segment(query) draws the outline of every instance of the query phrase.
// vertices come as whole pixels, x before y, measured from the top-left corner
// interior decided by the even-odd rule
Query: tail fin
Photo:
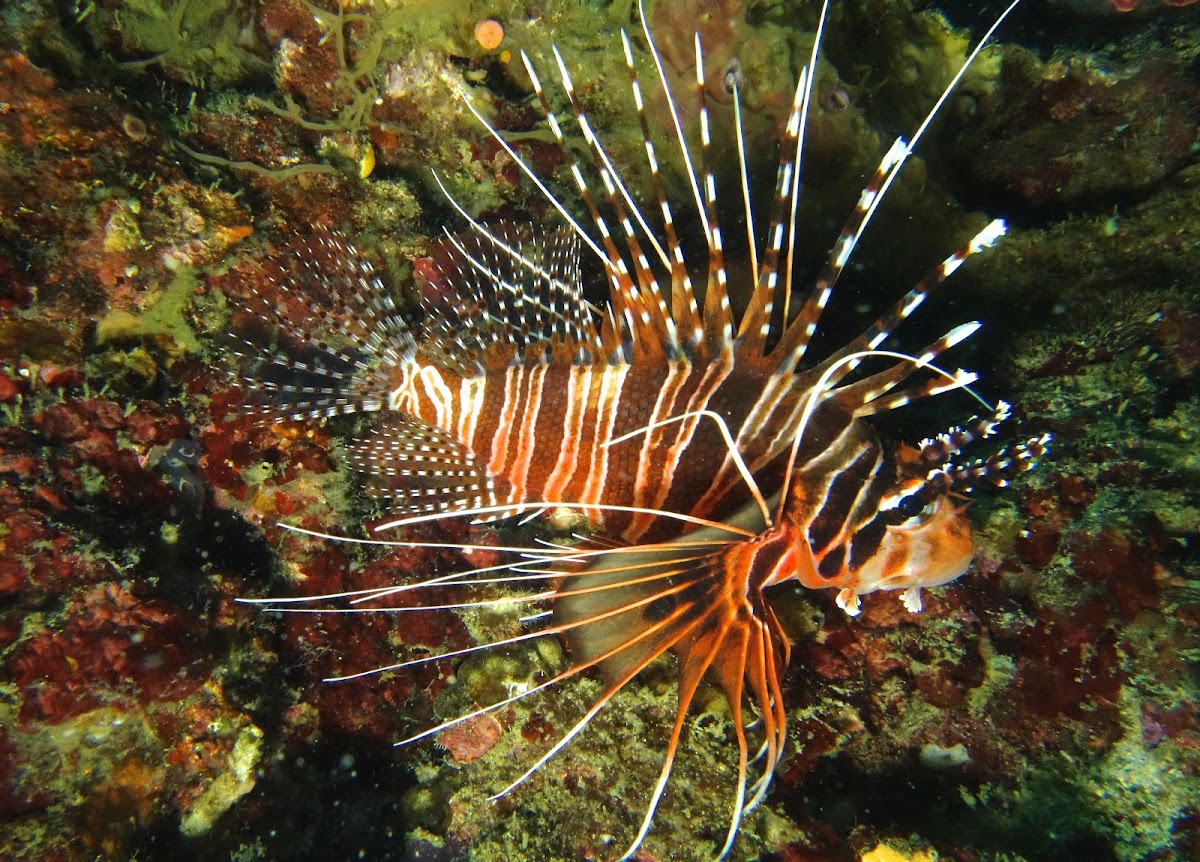
[[[268,421],[309,419],[380,410],[385,406],[399,368],[414,358],[417,344],[395,301],[369,262],[349,241],[337,233],[320,229],[303,240],[298,257],[276,261],[263,289],[252,285],[247,296],[235,300],[252,320],[232,339],[231,351],[242,361],[233,376],[249,395],[243,409]]]

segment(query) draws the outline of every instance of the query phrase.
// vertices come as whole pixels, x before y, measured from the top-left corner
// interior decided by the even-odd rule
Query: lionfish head
[[[837,604],[851,615],[859,614],[859,596],[882,590],[901,591],[901,601],[912,612],[921,610],[921,589],[945,584],[965,573],[975,550],[966,513],[967,496],[979,483],[1002,487],[1016,474],[1032,468],[1043,453],[1050,438],[1046,434],[975,460],[956,461],[962,451],[978,439],[988,437],[1008,415],[1009,405],[1001,401],[991,413],[911,446],[886,451],[864,424],[852,420],[838,437],[822,446],[820,453],[802,462],[789,479],[788,502],[780,513],[791,522],[784,526],[807,551],[791,572],[776,572],[769,584],[793,576],[806,588],[838,588]]]

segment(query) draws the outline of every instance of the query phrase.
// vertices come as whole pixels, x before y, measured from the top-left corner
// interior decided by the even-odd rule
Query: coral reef
[[[1061,207],[1091,206],[1101,200],[1124,199],[1158,186],[1191,161],[1197,123],[1200,119],[1200,87],[1179,62],[1152,59],[1123,75],[1097,68],[1083,60],[1047,65],[1030,56],[1027,64],[1011,54],[1000,87],[1004,109],[991,112],[989,118],[959,139],[961,162],[979,186],[991,186],[1033,208],[1052,204]],[[1027,154],[1037,152],[1039,159],[1029,159]]]
[[[264,615],[234,599],[377,588],[411,575],[489,565],[493,552],[346,546],[278,529],[279,522],[359,536],[380,517],[347,470],[342,446],[353,421],[265,426],[238,413],[228,333],[256,332],[253,296],[299,320],[323,295],[282,295],[271,276],[316,224],[353,233],[402,300],[429,286],[447,227],[461,227],[431,179],[433,170],[472,215],[548,222],[539,194],[454,96],[461,91],[542,174],[568,189],[564,159],[537,124],[521,50],[545,71],[558,43],[595,127],[636,179],[642,145],[615,28],[636,24],[636,4],[382,2],[95,0],[62,15],[53,3],[14,4],[0,16],[0,460],[0,857],[17,860],[128,858],[368,858],[461,860],[609,858],[637,823],[675,703],[671,662],[657,664],[549,767],[497,803],[488,802],[579,718],[600,682],[587,678],[400,750],[390,743],[543,679],[564,665],[563,645],[549,639],[449,665],[433,663],[335,684],[322,680],[391,664],[399,655],[460,648],[521,629],[513,608],[352,616]],[[1177,861],[1200,857],[1200,690],[1194,664],[1200,645],[1200,175],[1195,143],[1200,116],[1195,5],[1058,2],[1106,37],[1046,46],[1020,28],[982,57],[925,141],[866,237],[827,334],[841,343],[991,215],[1011,217],[1011,236],[956,277],[953,295],[918,322],[938,332],[976,316],[987,325],[956,361],[981,373],[983,390],[1017,404],[1020,433],[1054,432],[1054,456],[1012,490],[982,495],[971,507],[979,544],[971,573],[929,595],[919,617],[873,595],[851,621],[827,597],[780,586],[771,598],[795,645],[786,701],[794,743],[767,802],[749,817],[732,858]],[[818,75],[802,211],[808,268],[819,263],[887,141],[910,128],[965,55],[964,13],[896,0],[839,3]],[[703,35],[715,126],[729,121],[726,74],[742,75],[754,183],[767,186],[791,87],[813,44],[811,2],[648,3],[670,76],[690,80],[693,32]],[[642,860],[708,858],[723,841],[732,784],[728,703],[707,690]],[[913,441],[966,415],[915,407],[884,433]],[[514,528],[448,524],[422,537],[505,544]],[[1028,3],[1029,31],[1057,25]],[[669,185],[680,181],[660,140]],[[553,107],[567,103],[544,75]],[[656,129],[666,105],[648,100]]]

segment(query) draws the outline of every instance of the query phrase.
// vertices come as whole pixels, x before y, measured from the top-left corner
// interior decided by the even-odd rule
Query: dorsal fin
[[[535,228],[503,223],[487,229],[475,228],[461,235],[448,235],[439,259],[435,258],[436,278],[424,287],[422,303],[427,330],[421,354],[468,377],[511,364],[554,360],[590,364],[604,350],[582,292],[579,265],[579,244],[573,233],[561,227],[544,235]]]
[[[835,363],[853,353],[877,349],[899,325],[911,315],[937,287],[941,285],[970,256],[992,246],[1007,230],[1003,220],[998,219],[991,222],[965,245],[927,272],[910,291],[881,316],[859,336],[827,359],[825,363]],[[849,361],[836,373],[830,377],[830,384],[834,386],[859,366],[857,361]],[[963,337],[973,333],[972,329]]]
[[[744,207],[747,214],[747,243],[753,262],[754,290],[739,325],[738,337],[752,352],[762,352],[769,335],[778,283],[778,261],[784,242],[782,223],[787,202],[794,194],[795,153],[799,152],[804,95],[807,90],[808,69],[801,72],[780,146],[780,160],[778,165],[767,233],[767,240],[760,265],[757,252],[757,239],[752,232],[753,215],[749,204],[748,177],[743,156],[741,161]],[[737,80],[735,76],[731,83],[737,111],[739,154],[744,150],[744,141],[740,129],[740,100]]]
[[[670,273],[671,291],[671,313],[687,347],[694,347],[702,337],[702,323],[691,279],[686,267],[658,162],[639,80],[628,35],[623,28],[621,34],[624,54],[653,189],[665,235],[665,250],[655,240],[654,244]],[[648,236],[653,240],[653,233],[647,229]]]
[[[820,316],[830,298],[834,286],[877,209],[915,148],[974,61],[1006,18],[1013,12],[1020,0],[1011,0],[974,46],[912,135],[910,139],[897,138],[884,156],[876,172],[864,189],[855,208],[834,245],[827,262],[800,314],[789,323],[785,312],[785,332],[772,355],[781,358],[781,369],[795,368],[800,362],[815,331]],[[813,57],[815,63],[817,47],[815,43]],[[803,129],[798,140],[803,141]],[[798,183],[798,175],[791,182]],[[885,338],[887,331],[880,331]],[[937,280],[928,287],[936,286]]]
[[[572,80],[558,48],[552,48],[559,71],[559,77],[570,104],[572,114],[592,158],[593,166],[603,185],[607,202],[621,228],[622,237],[633,267],[633,275],[617,246],[576,161],[562,135],[561,128],[527,56],[522,54],[537,95],[559,147],[570,166],[577,189],[603,241],[611,292],[610,301],[632,335],[630,343],[638,358],[658,359],[678,352],[678,342],[675,326],[630,218],[631,212],[648,238],[653,236],[618,171],[593,132],[586,114],[576,95]],[[655,240],[654,246],[660,256],[663,252]]]
[[[856,239],[886,179],[899,166],[901,141],[897,141],[884,156],[876,170],[863,189],[854,209],[846,220],[808,297],[797,316],[787,323],[780,340],[772,354],[783,368],[796,368],[804,357],[822,314],[832,295],[834,287],[849,260]],[[792,250],[789,244],[789,259]]]
[[[718,353],[733,341],[733,317],[729,298],[728,275],[725,264],[723,240],[717,213],[717,192],[712,166],[710,119],[707,106],[702,49],[699,33],[694,35],[695,69],[695,83],[700,126],[701,154],[701,182],[703,189],[703,208],[701,213],[705,227],[708,252],[707,256],[708,270],[704,311],[706,329],[713,344],[713,354]]]

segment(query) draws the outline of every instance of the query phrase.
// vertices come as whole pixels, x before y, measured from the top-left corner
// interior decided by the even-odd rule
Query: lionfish
[[[566,640],[573,662],[559,674],[404,740],[421,739],[596,669],[605,687],[586,714],[496,798],[513,790],[573,740],[622,688],[663,653],[674,653],[679,667],[678,706],[657,782],[650,792],[640,828],[621,859],[630,859],[645,839],[667,786],[696,689],[709,674],[728,697],[737,747],[737,788],[721,859],[730,852],[744,814],[762,801],[785,750],[787,717],[781,688],[791,646],[769,600],[769,587],[793,579],[809,589],[837,589],[836,604],[854,616],[862,594],[898,589],[908,610],[919,611],[921,590],[957,579],[969,565],[974,544],[960,497],[981,482],[1002,486],[1044,454],[1048,434],[969,462],[961,458],[967,444],[990,435],[1010,410],[1002,401],[962,424],[910,448],[884,449],[867,419],[940,392],[970,388],[977,375],[941,369],[934,361],[979,328],[977,322],[956,327],[916,355],[884,350],[884,341],[968,256],[991,245],[1006,229],[999,219],[927,273],[904,297],[840,350],[806,367],[804,361],[823,310],[866,227],[912,150],[975,57],[1020,0],[1014,0],[984,35],[910,140],[897,139],[870,178],[804,304],[790,308],[802,156],[817,58],[829,4],[825,0],[809,63],[799,77],[782,141],[765,244],[755,238],[736,73],[724,77],[733,102],[747,234],[749,284],[731,285],[718,209],[701,40],[694,43],[700,146],[689,145],[660,54],[639,3],[646,52],[667,106],[707,251],[704,259],[687,261],[659,168],[630,37],[620,36],[648,164],[653,218],[644,211],[589,122],[561,54],[553,47],[558,74],[586,155],[578,158],[527,54],[520,54],[535,94],[595,231],[587,229],[465,94],[462,101],[560,216],[565,226],[540,237],[480,224],[446,194],[470,227],[465,237],[445,232],[451,258],[420,327],[406,323],[369,262],[338,234],[318,233],[301,272],[333,299],[308,322],[295,323],[276,312],[277,325],[304,348],[305,358],[248,343],[254,366],[241,377],[268,421],[379,411],[387,417],[348,451],[370,494],[390,500],[396,517],[374,529],[386,531],[453,517],[490,521],[566,507],[591,520],[598,532],[577,545],[517,547],[515,562],[377,590],[326,596],[256,600],[274,610],[321,611],[303,604],[342,602],[363,613],[392,593],[436,587],[467,590],[459,609],[520,600],[533,606],[522,633],[465,649],[412,658],[343,680],[557,635]],[[595,257],[607,278],[610,298],[598,308],[584,297],[581,255]],[[474,598],[479,585],[537,580],[540,588],[519,597]],[[333,324],[350,344],[336,349],[322,333]],[[748,294],[749,304],[736,320],[729,295]],[[310,533],[344,541],[407,545],[407,540],[355,539]],[[301,281],[280,279],[279,289],[297,293]],[[881,370],[862,370],[872,358],[887,361]],[[588,159],[600,184],[586,177]]]

